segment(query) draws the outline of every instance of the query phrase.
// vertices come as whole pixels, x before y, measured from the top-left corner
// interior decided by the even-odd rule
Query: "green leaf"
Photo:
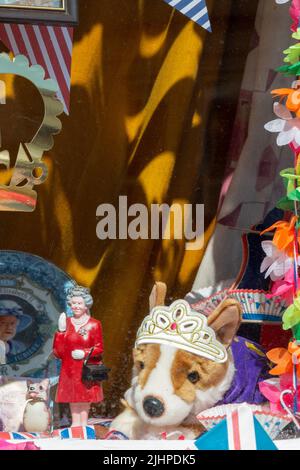
[[[295,169],[293,168],[287,168],[280,171],[280,176],[287,178],[300,179],[300,176],[296,175],[295,173]]]
[[[300,189],[299,187],[295,189],[289,193],[288,192],[287,198],[291,201],[298,201],[299,203],[300,199]]]
[[[283,52],[288,56],[286,58],[285,56],[284,62],[287,62],[293,64],[299,62],[300,56],[300,43],[298,43],[296,44],[291,46]]]
[[[294,327],[293,328],[293,337],[298,341],[300,341],[300,324],[299,324]]]
[[[294,302],[285,312],[282,319],[283,321],[283,328],[284,330],[288,330],[294,327],[299,324],[300,324],[300,311],[297,305],[297,298]]]
[[[289,211],[293,212],[294,210],[294,202],[289,200],[290,199],[286,196],[282,198],[281,198],[278,202],[276,206],[278,208],[285,211]]]
[[[300,75],[300,62],[298,62],[292,65],[285,65],[281,67],[278,68],[277,71],[283,73],[287,76],[293,75],[292,76],[296,75],[296,76]]]
[[[296,30],[298,31],[292,34],[292,38],[297,39],[295,40],[300,40],[300,28],[299,28]]]
[[[295,185],[300,186],[300,176],[295,174],[295,169],[293,168],[288,168],[286,169],[285,169],[280,172],[280,176],[284,179],[284,184],[286,188],[288,194],[294,190],[295,190]]]
[[[288,181],[287,186],[286,188],[288,197],[289,197],[289,194],[293,192],[294,190],[295,192],[295,180],[289,179],[290,180],[286,180]]]

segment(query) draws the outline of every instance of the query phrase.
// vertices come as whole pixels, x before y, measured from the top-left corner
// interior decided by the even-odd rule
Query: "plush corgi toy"
[[[160,439],[162,435],[172,435],[179,433],[187,439],[195,439],[204,431],[196,417],[202,411],[223,403],[262,403],[264,399],[258,389],[258,382],[266,378],[268,369],[267,359],[257,345],[242,338],[236,338],[236,334],[241,322],[241,306],[234,298],[223,301],[208,318],[198,312],[194,312],[186,301],[178,300],[169,307],[165,307],[166,285],[158,282],[154,287],[150,296],[150,313],[145,319],[137,334],[136,344],[133,353],[134,363],[132,383],[122,402],[126,409],[112,422],[111,431],[119,431],[130,439]]]

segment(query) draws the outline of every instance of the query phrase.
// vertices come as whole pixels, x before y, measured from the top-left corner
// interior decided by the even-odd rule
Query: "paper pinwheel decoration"
[[[300,63],[299,61],[291,65],[285,65],[278,68],[277,71],[283,73],[287,76],[299,76],[300,74]]]
[[[296,174],[294,168],[287,168],[289,169],[281,170],[280,174],[284,180],[285,188],[286,186],[287,195],[279,200],[277,204],[277,207],[283,210],[294,211],[295,209],[295,202],[300,202],[300,176]],[[296,227],[298,228],[299,223],[297,221]]]
[[[279,221],[274,224],[266,229],[261,233],[262,235],[275,229],[275,232],[273,240],[273,244],[277,247],[279,251],[283,251],[289,256],[293,258],[294,254],[295,232],[295,228],[297,220],[297,216],[293,216],[289,222]],[[300,236],[298,236],[298,241],[300,241]]]
[[[263,261],[261,267],[261,272],[266,271],[265,278],[270,277],[272,281],[282,280],[292,267],[294,262],[293,259],[286,255],[284,251],[280,251],[273,243],[272,241],[262,241],[262,248],[266,255],[267,255]],[[300,265],[300,256],[297,263]]]
[[[265,398],[269,401],[270,405],[270,409],[272,413],[285,412],[286,410],[282,407],[281,396],[282,392],[287,390],[294,391],[293,382],[291,373],[281,375],[280,378],[273,378],[259,383],[259,387],[260,391]],[[288,408],[292,408],[294,401],[292,394],[287,394],[284,400]],[[298,407],[300,407],[300,401],[298,398]]]
[[[290,63],[292,65],[299,63],[300,59],[300,43],[298,43],[291,46],[287,49],[283,51],[286,56],[284,60],[284,62]],[[298,11],[297,12],[298,17],[296,23],[296,28],[292,28],[294,32],[295,30],[296,32],[291,37],[297,40],[300,40],[300,30],[298,27],[299,24],[300,10],[296,10]],[[298,0],[299,4],[298,9],[299,9],[300,5],[300,0]]]
[[[289,145],[294,155],[294,167],[283,170],[280,174],[284,181],[287,194],[278,202],[277,207],[295,214],[288,221],[282,220],[277,222],[260,234],[275,230],[272,244],[279,250],[272,249],[272,245],[265,245],[264,251],[267,255],[262,264],[261,271],[266,271],[266,278],[268,274],[274,282],[269,297],[278,297],[291,304],[283,315],[283,330],[292,329],[296,342],[290,344],[288,350],[277,349],[270,352],[270,359],[277,365],[270,373],[277,374],[290,373],[294,380],[293,389],[297,391],[297,376],[296,369],[298,369],[299,359],[292,350],[300,339],[300,289],[298,268],[299,264],[300,225],[299,216],[300,188],[300,81],[296,79],[291,88],[274,89],[271,94],[280,99],[280,103],[276,101],[273,108],[277,119],[269,122],[264,126],[266,130],[273,133],[278,133],[277,142],[278,147]],[[300,76],[300,42],[284,50],[286,64],[277,70],[287,75],[292,75],[296,77]],[[290,10],[290,14],[293,21],[292,30],[296,32],[292,36],[295,40],[300,40],[300,0],[293,0]],[[287,3],[288,0],[276,0],[277,4]],[[294,407],[297,412],[296,397]],[[280,278],[280,274],[284,275],[284,279]],[[285,260],[284,255],[290,258]]]
[[[293,354],[300,360],[300,348],[296,342],[290,342],[288,348],[289,349],[281,348],[277,348],[273,349],[267,353],[267,358],[273,363],[277,365],[269,371],[270,374],[276,376],[281,376],[289,374],[291,380],[291,375],[293,371]],[[297,373],[300,379],[300,368],[298,367]]]
[[[293,303],[294,294],[295,290],[294,268],[293,268],[289,270],[285,276],[284,280],[279,280],[275,282],[274,283],[271,289],[271,294],[267,295],[268,298],[279,297],[283,300],[285,300],[287,305],[289,305]],[[300,286],[300,280],[298,277],[298,282]]]
[[[274,133],[279,133],[277,140],[277,146],[283,146],[288,144],[295,143],[300,147],[300,118],[294,118],[291,112],[284,106],[279,103],[274,103],[274,113],[280,118],[269,122],[264,126],[267,131]],[[300,66],[299,68],[299,75],[300,73]]]
[[[293,21],[293,23],[291,29],[293,31],[297,31],[299,26],[300,10],[300,0],[293,0],[292,3],[290,10],[290,14]],[[300,38],[296,38],[296,39],[300,39]],[[293,37],[295,37],[294,34]]]
[[[295,64],[299,62],[300,54],[300,43],[298,43],[296,44],[291,46],[287,49],[283,51],[286,56],[284,60],[284,62],[290,63],[291,64]]]
[[[275,97],[286,98],[287,98],[286,102],[286,106],[288,110],[293,112],[296,113],[297,117],[300,117],[300,91],[299,89],[291,88],[284,88],[280,89],[276,89],[271,92]],[[300,48],[300,43],[299,46]]]
[[[297,297],[294,301],[292,305],[286,310],[283,316],[283,328],[284,330],[288,330],[293,328],[300,324],[300,297]],[[299,328],[296,332],[295,330],[295,336],[297,340],[300,340],[300,331]]]
[[[298,380],[300,377],[300,369],[298,365],[300,361],[300,347],[297,341],[291,341],[289,344],[288,349],[282,348],[277,348],[273,349],[266,354],[268,358],[275,366],[268,372],[274,376],[279,376],[279,379],[269,379],[260,383],[259,386],[261,392],[270,402],[271,411],[275,412],[280,411],[284,411],[290,415],[294,422],[294,416],[290,409],[294,408],[295,413],[300,406],[300,397],[298,391]]]

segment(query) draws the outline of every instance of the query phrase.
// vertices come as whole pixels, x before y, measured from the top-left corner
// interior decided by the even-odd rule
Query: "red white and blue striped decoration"
[[[277,450],[277,449],[273,441],[266,432],[253,413],[252,409],[246,404],[241,404],[234,410],[227,410],[227,418],[223,420],[208,432],[200,437],[195,443],[196,448],[200,450],[233,450],[237,451],[244,450]]]
[[[0,39],[9,49],[16,56],[20,54],[25,55],[30,61],[32,66],[38,64],[42,66],[46,72],[46,78],[52,78],[58,83],[59,89],[58,98],[63,102],[65,111],[68,115],[70,102],[70,86],[73,40],[73,28],[69,27],[52,26],[21,24],[12,24],[0,23]]]
[[[96,440],[96,434],[94,426],[89,426],[85,427],[77,427],[54,430],[52,433],[38,433],[16,432],[0,432],[0,439],[12,441],[15,440],[33,441],[35,440],[42,439],[57,438],[63,440],[69,439],[86,440]]]
[[[52,436],[51,435],[50,433],[36,433],[16,432],[0,432],[0,439],[9,441],[18,440],[27,441],[31,441],[39,439],[48,439]]]
[[[205,0],[163,0],[167,3],[172,7],[173,7],[192,20],[211,33],[211,25],[207,8]]]
[[[64,440],[68,439],[89,440],[96,440],[96,434],[94,426],[88,426],[84,427],[75,427],[57,430],[53,431],[52,436],[52,437],[56,437],[61,439]]]

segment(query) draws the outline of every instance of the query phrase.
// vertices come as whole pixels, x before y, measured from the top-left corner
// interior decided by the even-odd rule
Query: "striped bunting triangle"
[[[167,3],[172,7],[173,7],[211,33],[211,25],[205,0],[163,0]]]
[[[16,56],[20,54],[25,55],[30,61],[32,66],[38,64],[42,66],[46,73],[46,78],[54,79],[58,84],[59,88],[58,97],[63,103],[65,112],[69,114],[70,98],[70,89],[73,37],[73,28],[69,27],[22,24],[8,24],[0,23],[0,39],[9,49]]]

